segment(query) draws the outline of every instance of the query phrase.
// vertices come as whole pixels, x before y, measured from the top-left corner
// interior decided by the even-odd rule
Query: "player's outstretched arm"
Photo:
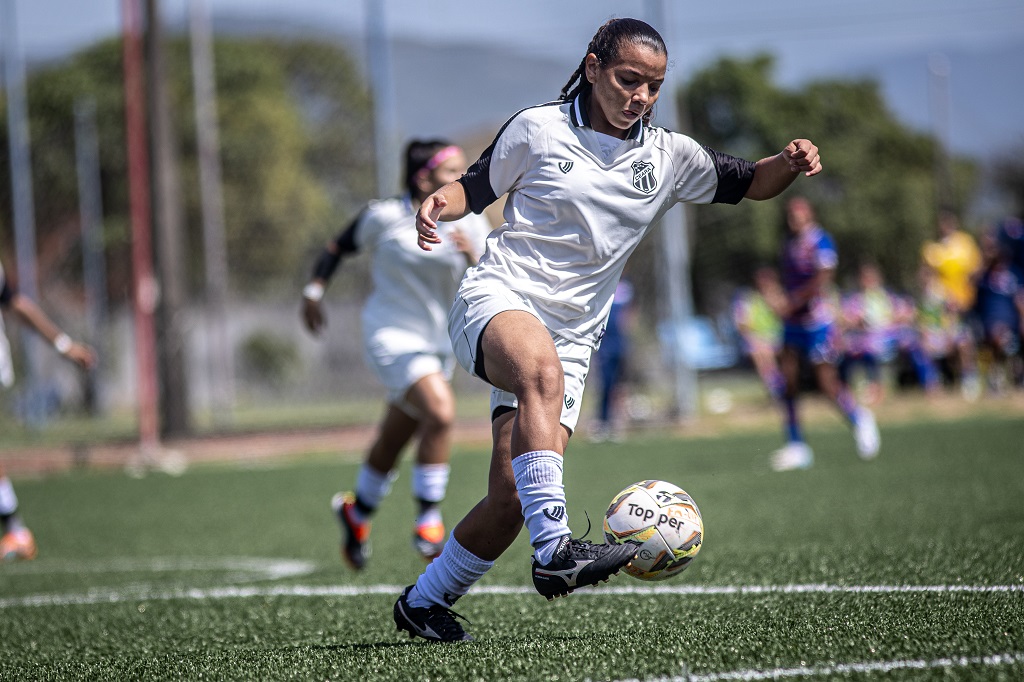
[[[86,345],[74,341],[54,323],[38,305],[24,295],[15,294],[10,304],[12,310],[22,320],[53,345],[60,354],[84,369],[90,369],[96,365],[97,357],[93,349]]]
[[[469,211],[468,200],[464,186],[460,182],[456,181],[446,185],[426,198],[421,205],[417,213],[415,222],[418,235],[418,246],[425,251],[431,251],[434,244],[438,244],[442,241],[437,232],[437,221],[454,221],[466,216]]]
[[[817,147],[809,140],[803,139],[792,140],[779,154],[761,160],[756,163],[754,178],[744,198],[756,200],[771,199],[783,192],[802,172],[807,178],[821,173],[822,167]]]

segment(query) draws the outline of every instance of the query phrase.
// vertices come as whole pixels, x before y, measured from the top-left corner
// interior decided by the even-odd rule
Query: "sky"
[[[950,66],[950,141],[954,150],[984,155],[1024,144],[1024,0],[857,0],[840,3],[818,0],[733,0],[722,4],[663,0],[662,21],[653,21],[670,46],[671,77],[683,81],[696,69],[723,55],[747,56],[764,50],[777,56],[777,78],[783,86],[796,86],[810,79],[830,77],[876,77],[897,116],[921,130],[933,126],[928,94],[928,63],[933,54],[941,54]],[[598,24],[614,16],[652,17],[653,0],[518,0],[514,2],[483,0],[162,0],[161,6],[168,24],[184,23],[190,2],[205,2],[213,14],[215,30],[239,21],[277,23],[335,34],[358,35],[364,26],[366,2],[382,3],[388,28],[394,35],[424,43],[463,43],[496,45],[565,65],[566,74],[573,69]],[[29,60],[64,55],[119,31],[121,0],[15,0],[19,44]],[[457,81],[458,73],[444,73],[442,86]]]

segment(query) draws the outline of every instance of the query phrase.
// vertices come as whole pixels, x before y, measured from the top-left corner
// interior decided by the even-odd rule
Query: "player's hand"
[[[821,172],[822,168],[817,146],[807,139],[798,139],[790,142],[782,152],[784,159],[789,163],[790,169],[794,172],[803,173],[806,177],[810,177]]]
[[[442,241],[437,231],[437,221],[442,211],[448,204],[447,200],[442,194],[435,192],[426,198],[418,210],[415,223],[418,234],[418,246],[425,251],[432,251],[432,244],[440,244]]]
[[[82,343],[74,342],[64,355],[73,362],[83,369],[91,369],[96,366],[98,358],[94,350],[90,347]]]
[[[479,259],[479,254],[477,254],[473,243],[463,231],[457,228],[452,228],[448,235],[457,251],[463,254],[470,265],[475,265]]]
[[[317,336],[326,325],[326,321],[320,303],[303,297],[302,316],[308,330]]]

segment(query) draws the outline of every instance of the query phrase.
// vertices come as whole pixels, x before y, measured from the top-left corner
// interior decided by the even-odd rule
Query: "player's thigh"
[[[500,312],[491,319],[483,333],[481,343],[485,372],[490,383],[498,388],[520,396],[526,391],[538,387],[561,394],[563,383],[563,371],[555,345],[547,328],[532,314],[517,310]]]
[[[450,425],[455,416],[455,398],[448,379],[443,372],[434,372],[418,379],[408,390],[405,396],[405,402],[413,406],[422,419],[444,425]]]

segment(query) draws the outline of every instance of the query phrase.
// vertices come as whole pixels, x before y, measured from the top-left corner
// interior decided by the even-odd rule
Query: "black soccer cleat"
[[[551,561],[541,566],[534,557],[532,563],[533,582],[538,592],[549,600],[569,594],[579,587],[593,585],[601,581],[606,581],[636,557],[636,547],[630,543],[620,544],[596,544],[582,540],[574,539],[567,535],[560,539]]]
[[[395,603],[393,613],[397,629],[408,632],[410,639],[417,636],[435,642],[473,641],[473,637],[464,631],[457,618],[469,621],[449,608],[439,605],[422,608],[411,607],[408,602],[408,595],[413,586],[408,586]]]

